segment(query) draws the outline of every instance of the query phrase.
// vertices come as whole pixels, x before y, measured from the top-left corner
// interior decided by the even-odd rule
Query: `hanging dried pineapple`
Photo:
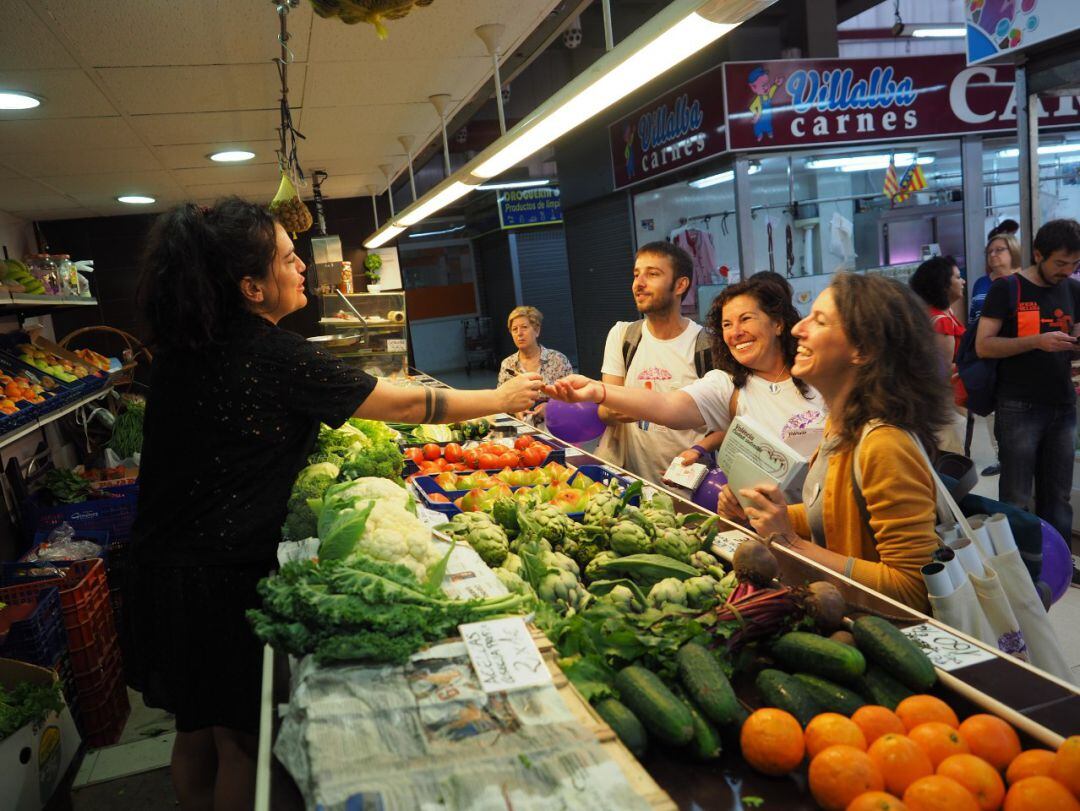
[[[283,172],[278,191],[268,207],[270,212],[282,225],[285,229],[295,235],[308,230],[313,225],[313,218],[306,204],[301,201],[294,185],[287,174]]]
[[[368,23],[374,25],[377,35],[381,39],[387,39],[388,33],[384,21],[404,18],[414,7],[423,7],[431,4],[434,0],[310,0],[315,11],[320,16],[326,18],[336,17],[347,24]]]

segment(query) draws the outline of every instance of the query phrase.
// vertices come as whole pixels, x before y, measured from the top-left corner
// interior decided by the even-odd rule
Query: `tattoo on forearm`
[[[430,422],[437,424],[445,422],[446,415],[448,410],[448,406],[446,393],[440,390],[433,390],[432,392],[434,401],[433,414]]]
[[[433,410],[433,389],[426,387],[424,388],[425,400],[425,408],[423,417],[420,423],[428,423],[432,422]]]

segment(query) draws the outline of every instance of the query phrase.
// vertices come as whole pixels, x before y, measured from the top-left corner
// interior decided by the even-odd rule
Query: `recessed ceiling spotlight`
[[[229,163],[232,162],[240,162],[249,160],[255,157],[255,153],[247,150],[228,150],[211,154],[209,157],[212,161]]]
[[[41,99],[26,93],[14,91],[0,91],[0,110],[20,110],[38,107],[41,103]]]
[[[124,195],[116,198],[118,202],[135,205],[143,205],[155,203],[156,199],[150,196],[138,195]]]

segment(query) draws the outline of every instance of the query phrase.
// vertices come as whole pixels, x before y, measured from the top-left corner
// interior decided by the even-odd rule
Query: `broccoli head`
[[[360,430],[347,423],[339,429],[333,429],[323,425],[320,429],[315,450],[308,458],[309,464],[313,464],[327,461],[340,465],[343,461],[362,449],[371,445],[371,440]]]
[[[404,458],[396,443],[389,441],[380,441],[358,450],[351,454],[342,466],[342,474],[349,479],[365,477],[400,478],[404,464]]]

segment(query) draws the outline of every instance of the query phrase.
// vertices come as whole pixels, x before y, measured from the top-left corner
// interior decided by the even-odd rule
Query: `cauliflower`
[[[685,607],[687,603],[687,591],[682,581],[677,578],[671,577],[659,581],[651,588],[647,596],[650,606],[661,609],[667,604],[672,604]]]
[[[323,495],[322,509],[339,509],[365,500],[390,501],[415,514],[415,504],[412,497],[405,488],[386,478],[365,477],[331,486]]]
[[[406,511],[403,507],[388,500],[374,502],[362,535],[349,556],[367,555],[373,558],[407,566],[421,582],[426,578],[428,568],[438,562],[441,557],[440,551],[432,541],[430,529],[414,515]]]

